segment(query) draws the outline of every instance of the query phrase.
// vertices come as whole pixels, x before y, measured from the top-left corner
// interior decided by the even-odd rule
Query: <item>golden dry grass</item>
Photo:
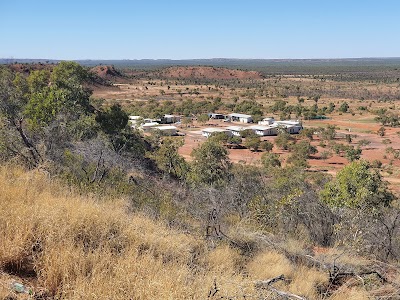
[[[41,173],[36,171],[29,172],[11,167],[0,167],[0,299],[12,295],[9,286],[13,279],[22,282],[36,290],[45,290],[48,296],[60,299],[206,299],[215,282],[219,289],[214,298],[227,297],[240,298],[264,297],[270,292],[254,290],[254,282],[284,274],[291,282],[276,284],[278,288],[306,296],[310,299],[319,299],[316,286],[327,281],[327,275],[319,271],[302,267],[296,267],[280,253],[264,250],[252,258],[243,255],[237,250],[221,242],[212,247],[208,245],[204,237],[182,233],[142,215],[128,213],[123,199],[101,203],[91,198],[76,195],[61,185],[52,182]],[[362,299],[355,295],[367,295],[363,292],[349,287],[335,294],[333,299]],[[27,295],[18,295],[20,300]]]

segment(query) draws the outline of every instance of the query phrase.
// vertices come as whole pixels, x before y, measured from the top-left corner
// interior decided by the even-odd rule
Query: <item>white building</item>
[[[208,116],[212,119],[223,119],[226,117],[222,114],[218,113],[209,113]]]
[[[151,122],[149,123],[145,123],[141,125],[142,130],[146,132],[148,132],[154,128],[160,126],[160,124],[155,122]]]
[[[259,125],[270,125],[274,123],[275,121],[276,120],[272,117],[269,117],[265,118],[261,121],[258,122]]]
[[[230,131],[231,131],[232,135],[236,136],[241,137],[241,132],[246,129],[245,128],[240,126],[230,126],[225,128]]]
[[[258,135],[263,136],[268,136],[277,135],[278,131],[278,128],[273,126],[265,125],[255,125],[250,127],[248,127],[252,130]]]
[[[161,131],[162,135],[166,135],[170,136],[178,134],[177,133],[177,127],[170,125],[160,125],[162,126],[158,126],[152,127],[152,130],[157,130]]]
[[[168,114],[164,115],[161,119],[161,123],[164,124],[170,124],[175,123],[180,121],[180,116],[173,115],[169,115]]]
[[[253,122],[252,116],[250,115],[235,113],[233,113],[228,115],[229,119],[234,122],[246,123],[250,123]]]
[[[301,122],[296,120],[296,121],[285,120],[283,121],[275,121],[272,125],[276,127],[282,127],[286,128],[287,132],[291,134],[296,134],[300,132],[303,128]]]
[[[213,134],[218,133],[224,133],[228,135],[228,136],[232,136],[232,132],[226,129],[220,128],[204,128],[206,129],[202,129],[202,135],[208,138],[209,137]]]

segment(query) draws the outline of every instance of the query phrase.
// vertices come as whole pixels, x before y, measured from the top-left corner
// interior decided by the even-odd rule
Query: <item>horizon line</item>
[[[368,57],[347,57],[311,58],[233,58],[225,57],[203,58],[183,58],[179,59],[169,58],[126,58],[122,59],[106,58],[102,58],[98,59],[94,58],[67,59],[53,58],[26,58],[0,57],[0,60],[10,60],[14,61],[23,60],[37,60],[60,61],[147,61],[176,61],[199,60],[339,60],[362,59],[400,59],[400,56],[372,56]]]

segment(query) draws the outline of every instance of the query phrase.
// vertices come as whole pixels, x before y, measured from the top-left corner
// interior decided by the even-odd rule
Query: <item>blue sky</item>
[[[223,0],[181,1],[161,1],[155,0],[129,1],[115,0],[111,1],[73,0],[64,1],[18,0],[0,0],[0,58],[96,59],[148,59],[233,58],[334,58],[361,57],[400,57],[400,1],[312,0],[295,1],[291,0],[272,1],[268,0],[227,1]]]

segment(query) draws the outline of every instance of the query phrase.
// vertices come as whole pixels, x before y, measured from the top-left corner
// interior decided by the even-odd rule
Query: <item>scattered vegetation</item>
[[[400,215],[397,198],[380,172],[395,172],[394,167],[378,160],[367,162],[361,156],[371,142],[349,133],[344,134],[334,125],[310,128],[295,137],[281,128],[273,143],[247,131],[242,132],[242,137],[230,137],[223,133],[214,135],[194,149],[189,160],[178,154],[185,137],[164,137],[157,132],[145,134],[129,127],[128,113],[157,117],[167,112],[185,115],[185,125],[210,122],[207,113],[224,110],[252,114],[256,121],[269,112],[284,119],[297,118],[314,119],[332,113],[365,112],[370,106],[357,110],[351,101],[326,103],[326,96],[355,97],[357,91],[350,89],[341,92],[340,84],[352,82],[348,77],[327,72],[327,76],[299,74],[299,84],[287,83],[284,76],[264,74],[262,79],[230,79],[210,82],[207,78],[153,78],[155,73],[146,73],[146,88],[160,85],[162,92],[129,105],[110,103],[94,98],[89,88],[93,75],[85,68],[73,62],[62,62],[53,67],[22,74],[5,67],[0,67],[0,185],[2,204],[0,208],[0,298],[12,299],[16,297],[5,282],[19,280],[32,287],[35,299],[203,299],[260,299],[283,296],[301,299],[366,299],[370,297],[396,297],[399,293],[399,270],[396,263],[400,257]],[[334,155],[344,156],[350,162],[334,176],[310,169],[309,158],[326,160]],[[260,158],[251,165],[231,162],[228,148],[242,144]],[[383,137],[389,126],[397,126],[395,112],[377,111]],[[390,147],[392,139],[383,139],[388,157],[394,160],[399,157],[399,150]],[[201,95],[203,90],[212,90],[220,96]],[[180,86],[195,83],[203,88]],[[393,91],[387,98],[394,98],[398,95]],[[323,83],[327,80],[334,82],[328,87]],[[286,100],[295,96],[296,104]]]

